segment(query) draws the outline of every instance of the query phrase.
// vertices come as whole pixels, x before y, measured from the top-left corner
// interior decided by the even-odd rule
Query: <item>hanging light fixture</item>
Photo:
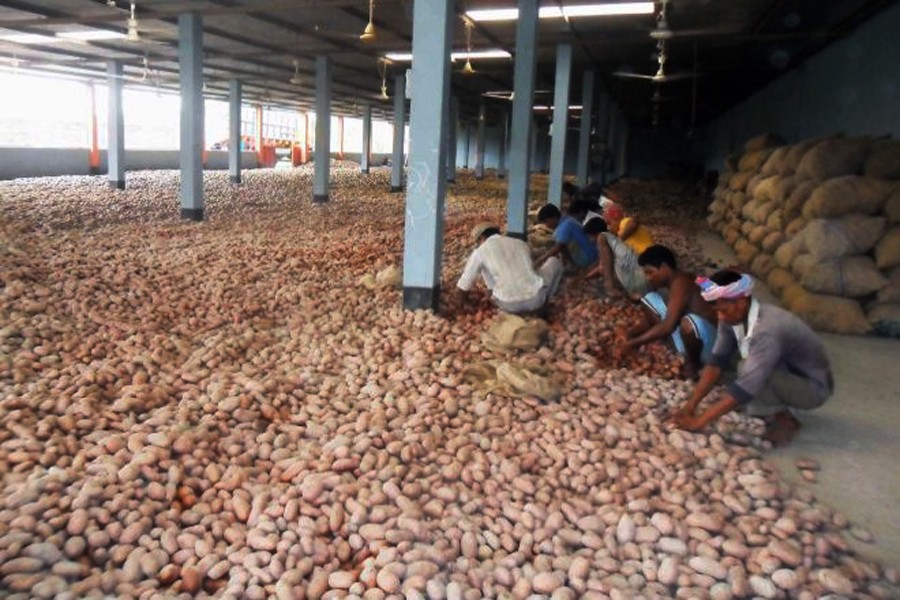
[[[294,85],[300,85],[303,81],[303,80],[299,73],[299,59],[293,59],[292,63],[294,67],[294,73],[289,82]]]
[[[130,2],[130,16],[127,22],[127,30],[126,41],[133,43],[137,43],[141,41],[140,35],[138,29],[139,25],[135,15],[136,6],[136,2]]]
[[[374,15],[374,8],[375,0],[369,0],[369,18],[368,22],[359,38],[361,41],[366,43],[375,41],[377,37],[375,26],[373,21]]]
[[[387,92],[386,75],[387,70],[387,66],[389,62],[388,59],[382,58],[378,60],[378,67],[381,78],[381,87],[379,99],[383,100],[387,100],[390,98]]]
[[[471,20],[465,19],[464,21],[466,29],[466,41],[467,39],[466,47],[467,49],[465,66],[463,66],[462,73],[466,75],[472,75],[476,72],[471,63],[470,56],[472,51],[471,38],[472,31],[474,24]]]

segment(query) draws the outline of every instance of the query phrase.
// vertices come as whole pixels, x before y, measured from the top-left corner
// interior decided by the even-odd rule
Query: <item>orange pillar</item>
[[[98,133],[98,123],[95,87],[93,82],[89,83],[90,105],[90,139],[89,162],[89,170],[90,174],[99,174],[101,166]]]
[[[344,117],[340,116],[338,119],[339,145],[339,149],[338,156],[339,154],[339,159],[344,160]]]
[[[255,148],[260,166],[265,166],[263,162],[263,106],[258,104],[256,114],[256,138],[255,142],[256,148]]]

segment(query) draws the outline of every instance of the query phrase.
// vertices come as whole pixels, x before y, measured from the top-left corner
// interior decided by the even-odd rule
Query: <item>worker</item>
[[[792,313],[775,306],[761,303],[752,296],[754,281],[750,275],[729,271],[720,271],[708,279],[698,280],[704,298],[713,305],[719,317],[718,334],[711,358],[689,400],[673,417],[675,425],[690,431],[698,431],[723,415],[744,405],[750,414],[765,417],[766,431],[764,438],[776,446],[787,444],[802,426],[792,410],[811,410],[823,405],[832,394],[834,385],[829,360],[822,342],[804,322]],[[735,356],[740,356],[736,380],[728,384],[724,393],[702,412],[696,414],[699,404],[711,391]]]
[[[554,231],[554,244],[537,262],[541,264],[550,258],[561,255],[571,262],[576,268],[585,269],[594,266],[598,259],[597,247],[584,233],[581,224],[572,216],[568,214],[563,216],[559,208],[551,204],[546,204],[538,211],[537,218],[538,223],[543,225]]]
[[[652,245],[654,244],[654,239],[651,233],[647,227],[639,223],[635,217],[626,217],[623,209],[619,204],[611,203],[606,206],[604,210],[604,217],[610,230],[626,243],[633,248],[635,252],[639,255]]]
[[[716,337],[717,316],[712,307],[703,298],[694,276],[678,269],[675,254],[667,247],[653,244],[638,257],[638,261],[652,290],[641,298],[644,320],[628,332],[627,338],[620,348],[620,354],[627,354],[645,344],[670,337],[677,352],[684,357],[684,376],[690,379],[696,378],[702,365],[709,359]],[[667,290],[667,299],[660,292],[661,288]]]
[[[588,221],[594,218],[598,218],[602,219],[602,210],[597,203],[589,200],[578,199],[571,202],[567,211],[569,215],[584,226]]]
[[[610,298],[620,298],[626,296],[641,295],[647,291],[647,282],[643,271],[638,263],[638,258],[633,249],[607,230],[607,223],[601,218],[591,218],[583,227],[585,234],[594,241],[598,249],[599,261],[597,266],[583,277],[588,279],[602,275],[606,295]]]
[[[493,301],[503,311],[516,314],[542,312],[546,307],[547,303],[558,291],[564,270],[559,259],[551,256],[536,272],[533,266],[529,247],[524,241],[502,235],[499,228],[491,224],[485,223],[475,226],[472,233],[472,239],[477,246],[468,259],[457,286],[465,296],[472,288],[480,274],[491,293]]]

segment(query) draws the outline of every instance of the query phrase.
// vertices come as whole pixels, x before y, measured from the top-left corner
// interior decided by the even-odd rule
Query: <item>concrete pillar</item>
[[[486,108],[484,102],[480,102],[478,112],[478,118],[476,134],[476,153],[475,176],[478,181],[484,179],[485,165],[486,126]]]
[[[562,186],[565,169],[565,155],[568,115],[569,96],[571,79],[572,48],[571,44],[560,44],[557,48],[556,70],[554,100],[550,164],[550,175],[548,193],[548,202],[560,207],[562,194]]]
[[[241,121],[242,87],[241,82],[237,79],[232,79],[229,83],[229,170],[231,183],[241,184]]]
[[[498,147],[498,160],[497,177],[501,179],[506,178],[507,164],[507,150],[509,131],[509,114],[504,110],[501,114],[501,119],[499,140]]]
[[[331,110],[332,66],[330,56],[317,56],[316,61],[316,128],[313,202],[327,202],[329,198],[330,168],[330,136]]]
[[[123,67],[120,61],[109,61],[108,67],[108,182],[110,187],[117,189],[124,190],[126,185],[125,168],[124,124],[122,90],[123,86]]]
[[[629,167],[628,161],[629,145],[629,127],[627,121],[622,114],[620,126],[620,133],[618,141],[616,162],[618,166],[617,171],[619,177],[627,176]]]
[[[404,74],[395,75],[394,96],[394,121],[391,184],[391,192],[395,193],[403,191],[403,177],[404,155],[403,147],[406,116],[406,93],[405,89],[406,81]]]
[[[540,166],[539,145],[538,147],[540,125],[535,118],[532,124],[530,140],[529,142],[530,146],[529,173],[535,173],[540,171]]]
[[[202,157],[204,136],[204,99],[202,94],[203,58],[203,43],[202,17],[197,13],[180,14],[178,19],[179,33],[179,62],[181,105],[180,145],[181,185],[181,218],[202,222],[204,216]]]
[[[609,178],[609,167],[610,163],[609,150],[610,104],[611,106],[610,96],[608,92],[604,91],[600,93],[597,119],[597,130],[595,138],[599,142],[601,152],[599,158],[599,163],[600,179],[601,185],[605,185]]]
[[[414,184],[408,186],[406,198],[403,270],[403,307],[410,310],[423,309],[436,310],[439,304],[446,181],[446,134],[450,85],[450,50],[455,19],[454,0],[417,0],[413,20],[413,39],[412,98],[410,128],[410,178]]]
[[[465,139],[465,150],[463,164],[463,169],[469,169],[470,147],[471,140],[470,127],[468,123],[463,123],[463,131]]]
[[[365,104],[363,108],[362,127],[362,150],[360,163],[362,172],[368,174],[370,170],[371,140],[372,118],[372,108],[370,104]]]
[[[515,62],[514,69],[514,93],[512,115],[512,128],[509,159],[509,179],[507,209],[507,233],[525,239],[527,231],[527,213],[530,182],[529,178],[532,143],[534,86],[535,79],[538,32],[538,0],[519,0],[518,5],[519,12],[517,21]]]
[[[449,116],[447,126],[447,182],[454,183],[456,179],[457,157],[458,150],[457,145],[459,102],[457,97],[451,97],[448,108]]]
[[[582,105],[578,148],[577,167],[577,185],[584,186],[588,184],[589,169],[590,145],[593,111],[594,85],[594,70],[586,70],[583,75],[582,82]]]

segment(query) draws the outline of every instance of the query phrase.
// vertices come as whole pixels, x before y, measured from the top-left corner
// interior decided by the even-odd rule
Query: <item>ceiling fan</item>
[[[689,29],[672,29],[669,24],[668,18],[672,0],[658,0],[660,8],[656,16],[656,27],[650,31],[649,36],[655,40],[670,40],[674,38],[695,37],[699,36],[730,35],[739,33],[741,29],[736,29],[733,27],[718,27],[687,30]]]
[[[514,92],[512,91],[500,90],[502,91],[492,91],[484,92],[482,95],[489,98],[510,101],[514,100]],[[553,90],[534,90],[534,96],[553,94]]]
[[[299,72],[300,64],[298,59],[293,59],[292,63],[294,67],[294,72],[293,76],[289,79],[289,83],[293,85],[300,85],[304,82]]]
[[[143,44],[154,43],[154,40],[148,40],[143,34],[149,34],[168,31],[165,29],[153,29],[144,27],[137,18],[137,1],[132,1],[128,3],[128,9],[121,8],[116,0],[106,0],[107,6],[127,13],[126,26],[126,34],[124,40],[129,43],[134,44],[145,43]]]
[[[665,68],[667,63],[666,40],[660,38],[657,42],[658,51],[657,55],[658,69],[656,73],[652,75],[637,73],[621,70],[613,71],[613,75],[620,78],[631,78],[649,80],[655,83],[662,83],[690,79],[697,76],[697,72],[685,72],[667,73]]]

